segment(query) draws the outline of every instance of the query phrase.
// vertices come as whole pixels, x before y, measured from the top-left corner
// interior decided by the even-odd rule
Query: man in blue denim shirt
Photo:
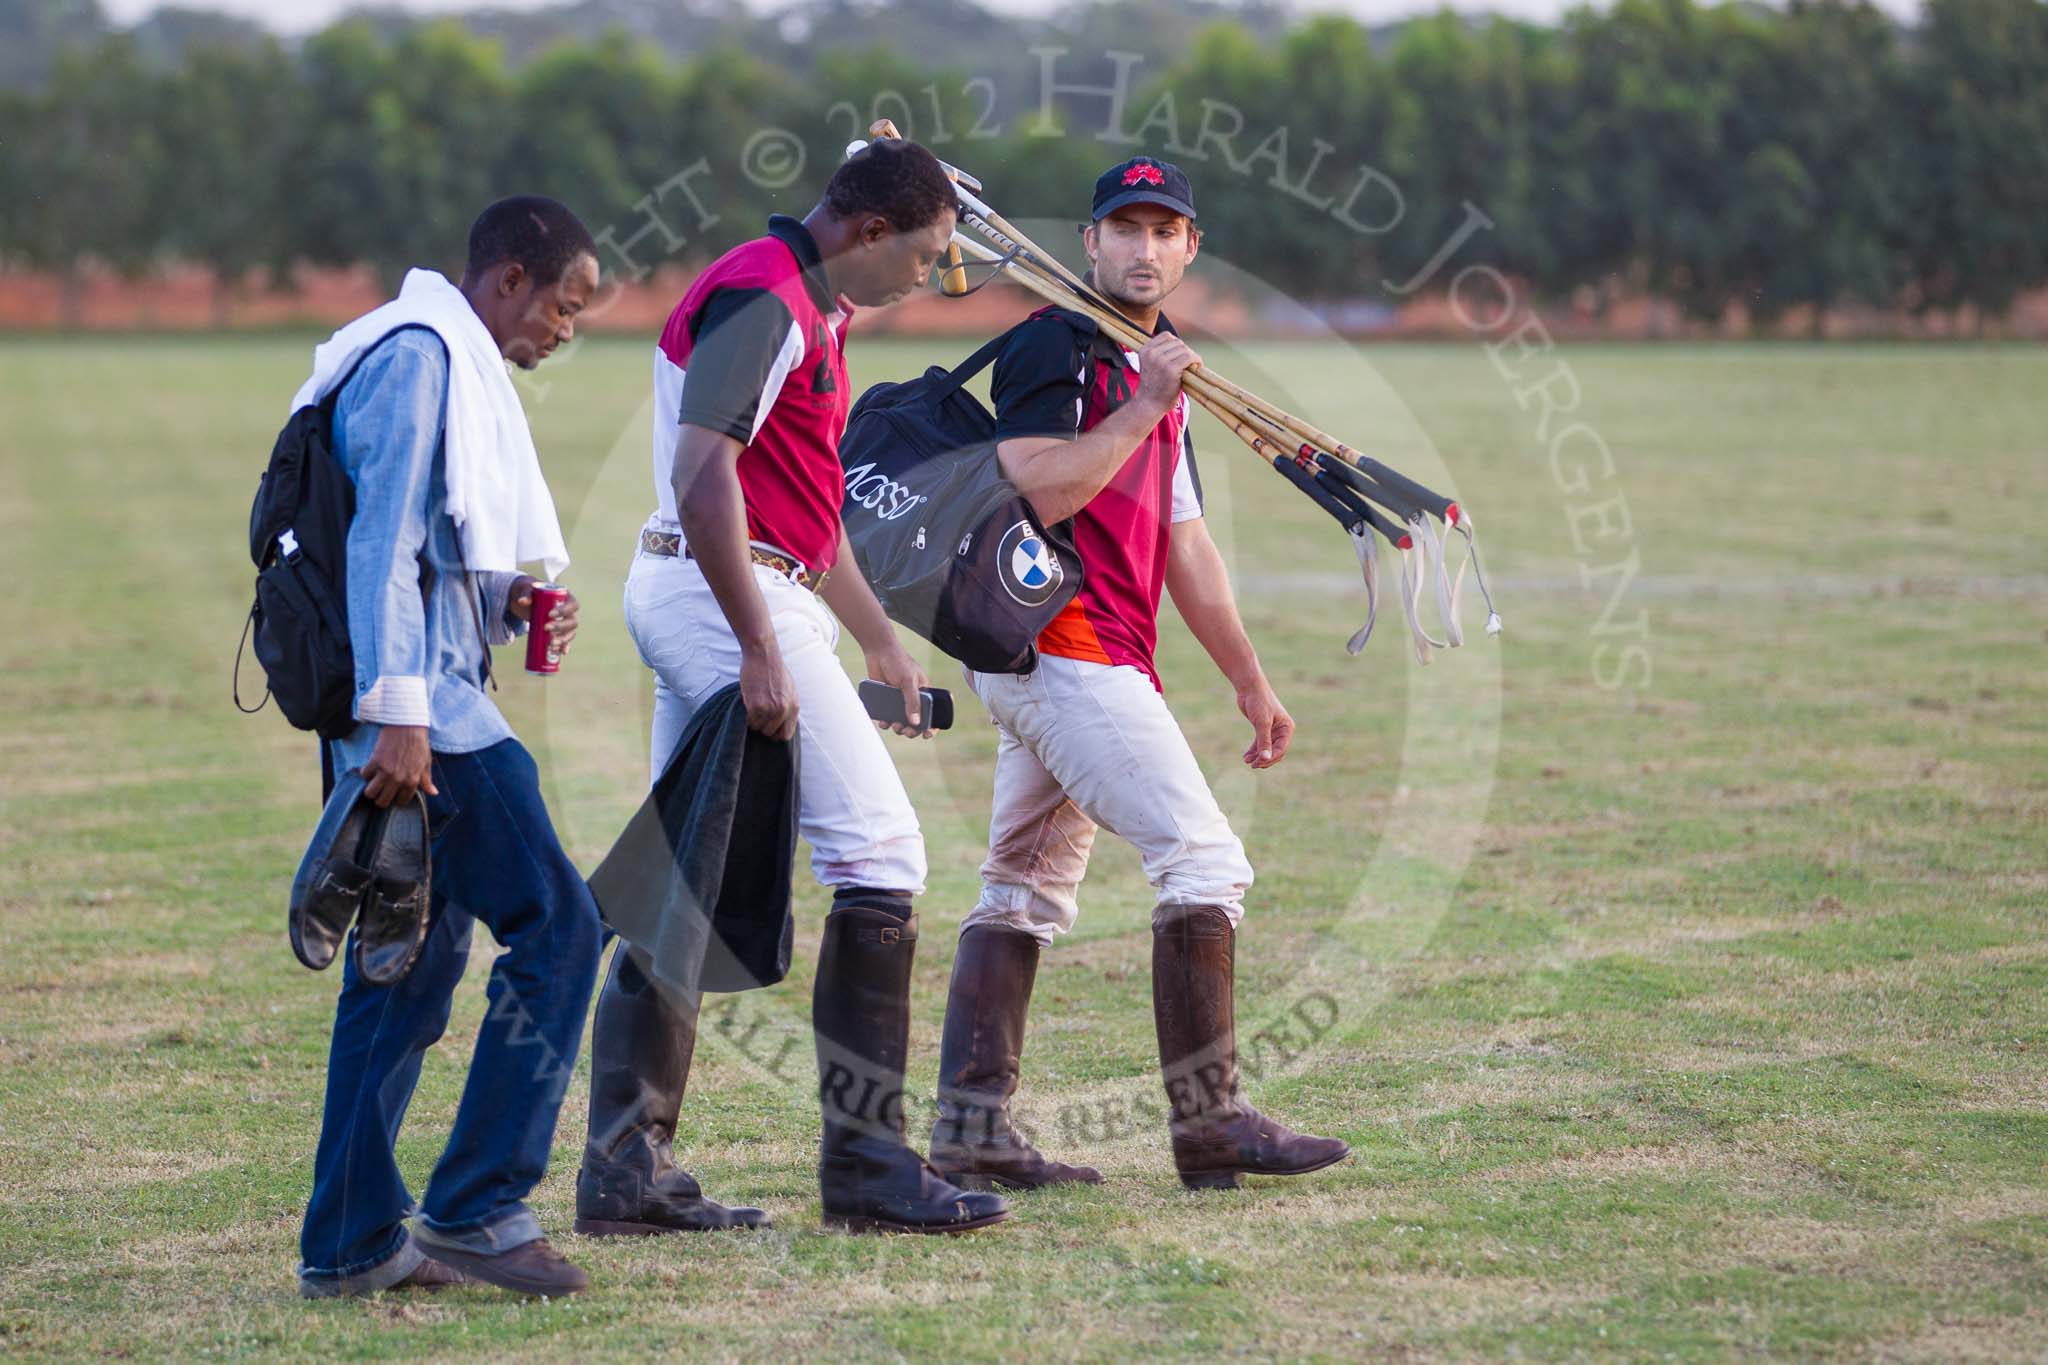
[[[432,909],[427,941],[410,975],[389,988],[365,984],[348,953],[331,1048],[322,1130],[301,1240],[300,1292],[313,1298],[459,1283],[467,1276],[527,1293],[557,1295],[586,1287],[588,1278],[549,1247],[524,1199],[543,1175],[565,1086],[575,1064],[601,945],[599,917],[584,880],[562,850],[540,796],[536,767],[488,695],[488,643],[509,642],[531,616],[532,580],[514,572],[468,572],[448,493],[451,364],[465,361],[432,325],[406,325],[373,344],[341,387],[333,416],[333,450],[355,484],[357,504],[347,543],[347,611],[357,674],[356,730],[332,746],[336,771],[361,768],[370,798],[385,806],[426,796],[432,839]],[[592,238],[565,206],[527,197],[491,206],[473,228],[461,295],[488,332],[494,354],[530,369],[567,339],[599,280]],[[488,1005],[451,1135],[416,1210],[392,1151],[426,1051],[444,1032],[477,919],[503,948],[490,973]],[[565,649],[577,626],[573,598],[544,625]],[[483,344],[465,314],[453,335]],[[417,281],[452,297],[445,279]]]

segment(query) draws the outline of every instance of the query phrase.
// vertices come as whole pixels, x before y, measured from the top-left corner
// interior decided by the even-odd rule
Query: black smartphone
[[[887,724],[907,724],[902,692],[894,685],[869,679],[859,683],[859,695],[866,710],[874,720]],[[920,690],[922,701],[923,730],[948,730],[953,722],[953,701],[949,689],[927,687]]]

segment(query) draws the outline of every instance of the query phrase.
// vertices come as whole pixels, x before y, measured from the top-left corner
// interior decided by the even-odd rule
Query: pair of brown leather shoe
[[[341,1281],[300,1279],[300,1297],[312,1299],[347,1297],[367,1297],[374,1293],[404,1291],[433,1292],[474,1283],[470,1278],[454,1268],[427,1256],[419,1261],[405,1277],[379,1290],[364,1290],[346,1286]]]
[[[538,1238],[497,1254],[483,1254],[437,1241],[423,1266],[439,1263],[440,1269],[457,1275],[456,1283],[484,1283],[525,1295],[549,1298],[562,1297],[589,1288],[588,1274],[562,1256],[545,1238]]]
[[[443,1289],[473,1284],[473,1280],[462,1272],[429,1256],[424,1259],[403,1279],[390,1287],[395,1290],[415,1289],[425,1292],[435,1292]]]
[[[353,922],[356,926],[355,963],[359,975],[372,985],[387,986],[402,980],[414,965],[425,942],[430,911],[431,869],[428,823],[424,795],[405,805],[381,809],[364,795],[364,780],[357,770],[340,775],[293,883],[288,917],[289,937],[294,953],[305,966],[320,971],[332,963]]]

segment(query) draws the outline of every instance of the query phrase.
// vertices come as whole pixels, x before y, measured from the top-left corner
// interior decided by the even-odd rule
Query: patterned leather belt
[[[750,543],[749,554],[752,563],[768,568],[815,593],[825,580],[826,574],[807,570],[801,562],[788,555]],[[643,552],[660,557],[694,558],[678,533],[646,529],[642,532],[640,547]]]

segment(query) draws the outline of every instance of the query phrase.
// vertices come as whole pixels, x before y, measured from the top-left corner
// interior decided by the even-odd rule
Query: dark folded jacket
[[[659,780],[588,883],[605,920],[636,952],[636,957],[656,983],[691,996],[702,991],[739,991],[775,984],[787,975],[793,942],[792,871],[798,835],[797,751],[793,742],[773,740],[749,729],[737,684],[715,693],[696,710]]]

